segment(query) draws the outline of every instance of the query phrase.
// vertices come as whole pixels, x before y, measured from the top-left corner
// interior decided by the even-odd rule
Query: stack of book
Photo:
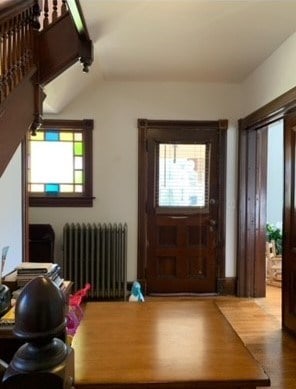
[[[16,280],[18,288],[22,288],[30,281],[34,278],[41,275],[49,278],[59,287],[61,286],[64,280],[60,275],[60,266],[57,265],[59,264],[49,263],[22,262],[19,266],[16,267]]]

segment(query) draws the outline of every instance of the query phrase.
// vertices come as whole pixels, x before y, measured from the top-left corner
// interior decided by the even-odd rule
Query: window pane
[[[172,207],[205,207],[207,200],[207,162],[208,146],[205,144],[159,144],[159,160],[158,183],[158,191],[157,198],[159,206]]]
[[[60,135],[60,140],[63,141],[73,141],[73,133],[71,132],[61,132]]]
[[[27,158],[28,175],[27,173],[28,190],[30,194],[29,201],[30,206],[92,206],[93,202],[92,189],[92,139],[93,121],[86,119],[84,120],[43,120],[42,127],[35,136],[30,134],[28,137]]]
[[[82,142],[75,142],[74,145],[75,155],[83,155],[83,147]]]
[[[58,141],[59,139],[59,133],[57,132],[46,132],[45,135],[45,140],[48,141]]]
[[[74,160],[74,165],[76,170],[82,170],[83,166],[83,158],[81,157],[75,157]]]
[[[30,176],[30,183],[50,183],[54,182],[63,183],[73,183],[73,147],[71,142],[40,141],[31,141],[30,169],[31,167]]]
[[[69,193],[73,192],[73,189],[74,185],[60,185],[60,192],[63,193]]]
[[[78,193],[82,193],[83,191],[83,189],[82,185],[75,185],[75,192]]]
[[[74,178],[76,184],[82,184],[83,180],[83,178],[82,171],[75,171]]]
[[[46,184],[45,187],[45,192],[48,193],[58,193],[60,188],[59,189],[59,185],[57,184]]]
[[[74,140],[77,141],[82,141],[82,133],[76,132],[74,134]]]
[[[30,185],[29,186],[29,191],[32,192],[42,192],[40,193],[44,192],[44,185],[42,184],[32,184]]]

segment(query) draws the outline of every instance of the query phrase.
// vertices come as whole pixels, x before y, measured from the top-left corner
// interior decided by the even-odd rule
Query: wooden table
[[[86,305],[85,315],[73,340],[73,347],[75,351],[75,389],[116,388],[176,388],[180,389],[195,388],[253,388],[270,385],[269,379],[241,341],[213,301],[188,301],[163,301],[139,303],[117,302],[90,303]]]

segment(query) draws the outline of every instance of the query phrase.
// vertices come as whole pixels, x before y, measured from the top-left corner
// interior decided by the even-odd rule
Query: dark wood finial
[[[74,372],[74,354],[73,349],[65,344],[61,339],[57,338],[65,329],[66,325],[65,314],[65,301],[62,293],[48,277],[38,276],[28,283],[21,293],[17,301],[15,311],[16,316],[14,329],[13,330],[16,336],[27,341],[15,354],[6,371],[3,378],[3,388],[12,389],[17,387],[21,387],[35,389],[39,388],[46,389],[72,389]]]

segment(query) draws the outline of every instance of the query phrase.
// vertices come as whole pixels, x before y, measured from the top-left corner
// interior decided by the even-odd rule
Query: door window
[[[184,144],[176,143],[172,144],[164,143],[159,144],[158,161],[158,189],[156,192],[156,204],[160,207],[205,207],[208,201],[208,165],[209,145],[205,144]]]

